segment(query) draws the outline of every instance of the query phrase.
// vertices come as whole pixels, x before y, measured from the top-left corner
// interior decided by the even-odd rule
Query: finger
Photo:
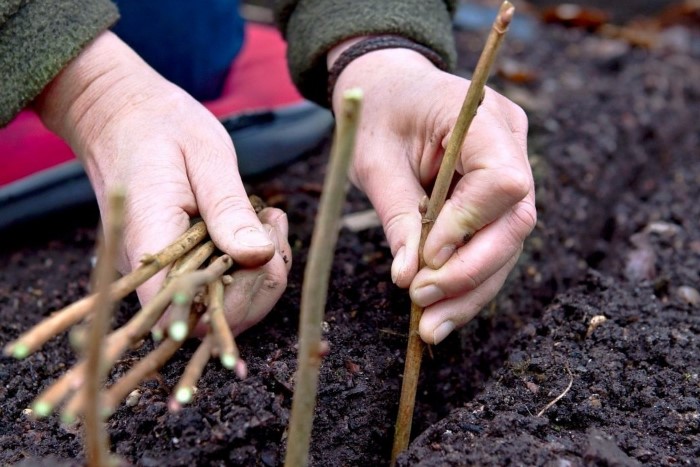
[[[238,172],[236,156],[232,145],[215,141],[186,148],[192,156],[186,158],[188,162],[188,173],[193,191],[196,197],[200,212],[206,223],[212,240],[220,249],[231,256],[235,262],[245,267],[252,267],[264,264],[274,256],[274,245],[262,225],[249,201]]]
[[[408,287],[418,269],[418,246],[420,238],[421,218],[418,207],[425,194],[408,162],[405,157],[393,158],[386,157],[387,153],[401,154],[403,150],[391,141],[373,141],[368,147],[383,148],[382,154],[378,154],[373,151],[360,155],[361,159],[357,165],[361,167],[358,171],[357,178],[362,181],[361,189],[365,192],[374,207],[383,226],[394,259],[391,270],[392,281],[400,287]],[[400,161],[397,165],[396,160]]]
[[[424,307],[446,298],[457,297],[477,288],[485,282],[506,264],[519,255],[524,240],[534,227],[535,219],[535,209],[529,198],[519,203],[506,215],[478,232],[470,242],[463,246],[439,269],[424,268],[416,276],[410,287],[411,298],[417,304]]]
[[[227,320],[236,336],[261,321],[272,309],[279,299],[286,288],[289,269],[291,264],[290,260],[285,261],[284,257],[289,255],[289,246],[286,240],[286,235],[283,236],[279,229],[265,224],[270,235],[274,240],[276,251],[272,259],[263,266],[250,270],[242,270],[234,274],[232,284],[227,288],[226,301],[226,312]]]
[[[291,247],[288,241],[288,219],[286,213],[280,209],[268,207],[262,210],[258,215],[261,222],[272,227],[274,235],[270,235],[275,245],[275,250],[281,257],[285,265],[287,273],[291,270],[292,262],[292,258]]]
[[[469,173],[459,181],[451,197],[446,202],[437,218],[434,226],[425,242],[424,257],[427,265],[434,269],[438,269],[446,263],[458,248],[468,242],[475,233],[500,217],[525,196],[529,187],[529,182],[518,169],[508,168],[493,168]]]
[[[443,340],[454,330],[464,325],[473,319],[488,302],[493,299],[501,288],[517,260],[517,256],[512,258],[499,270],[477,288],[465,295],[441,301],[425,309],[419,324],[419,333],[423,341],[429,344],[438,344]]]
[[[461,156],[463,169],[465,174],[456,185],[451,195],[440,212],[424,246],[424,259],[431,268],[437,269],[447,262],[457,248],[466,243],[476,232],[500,217],[533,190],[532,176],[526,157],[525,150],[509,128],[504,128],[505,123],[487,115],[482,119],[482,124],[475,129],[478,133],[469,132],[473,142],[465,145]]]
[[[285,264],[280,255],[275,255],[263,268],[263,273],[254,284],[254,292],[247,308],[246,312],[237,316],[229,315],[229,323],[234,334],[238,335],[258,323],[269,314],[284,292],[287,285],[287,273]]]

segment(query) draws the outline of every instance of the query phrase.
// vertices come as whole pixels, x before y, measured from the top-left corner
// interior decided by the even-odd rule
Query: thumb
[[[219,249],[231,256],[235,262],[245,267],[256,267],[266,263],[272,258],[276,248],[251,205],[238,172],[235,153],[232,146],[221,144],[207,155],[197,154],[196,162],[188,166],[191,185],[196,198],[199,210],[207,225],[210,236]]]
[[[418,249],[421,232],[421,216],[419,212],[419,204],[425,194],[407,160],[402,157],[398,158],[387,157],[388,151],[381,154],[371,154],[361,159],[360,166],[365,161],[372,161],[372,165],[355,172],[367,175],[358,184],[368,197],[373,205],[383,226],[394,259],[391,270],[392,281],[399,286],[405,288],[409,286],[418,270]],[[399,149],[393,154],[401,154]],[[397,159],[402,162],[396,164]]]

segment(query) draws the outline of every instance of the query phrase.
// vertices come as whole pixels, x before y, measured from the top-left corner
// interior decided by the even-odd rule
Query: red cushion
[[[286,64],[286,44],[276,29],[259,25],[247,24],[244,46],[232,65],[221,98],[203,104],[218,117],[227,116],[253,110],[270,109],[297,102],[302,99],[291,81]],[[33,111],[24,109],[6,128],[0,129],[0,186],[13,182],[40,171],[74,159],[71,149],[58,137],[48,131]]]

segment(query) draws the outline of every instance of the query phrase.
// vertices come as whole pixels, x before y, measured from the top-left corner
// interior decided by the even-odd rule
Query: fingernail
[[[417,288],[411,295],[411,297],[416,304],[420,306],[425,307],[430,305],[436,302],[441,299],[445,296],[442,290],[436,286],[432,284]]]
[[[262,231],[252,227],[244,227],[235,232],[234,239],[242,245],[248,247],[264,247],[273,245],[268,235]]]
[[[267,224],[263,224],[263,227],[266,231],[269,238],[272,242],[275,247],[276,251],[279,251],[280,249],[279,241],[273,227],[271,225]]]
[[[402,246],[398,251],[392,263],[391,274],[392,281],[395,285],[402,274],[405,267],[405,246]]]
[[[446,338],[455,328],[454,322],[448,320],[439,325],[433,332],[433,338],[434,344],[438,344]]]
[[[437,269],[443,266],[449,259],[456,250],[456,245],[449,245],[442,248],[434,257],[432,261],[432,268]]]

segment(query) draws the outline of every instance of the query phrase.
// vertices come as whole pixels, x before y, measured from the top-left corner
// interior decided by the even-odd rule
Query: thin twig
[[[173,243],[156,254],[147,256],[138,268],[114,282],[110,288],[110,298],[113,302],[123,298],[153,276],[159,271],[186,253],[205,238],[207,231],[204,222],[198,222]],[[42,321],[16,339],[5,346],[4,351],[5,355],[11,355],[19,359],[24,358],[38,349],[47,341],[87,316],[94,305],[96,296],[93,294],[71,304]]]
[[[168,334],[170,338],[181,341],[186,338],[190,330],[187,323],[187,317],[194,298],[199,288],[210,283],[220,279],[223,274],[232,266],[233,261],[229,255],[222,255],[209,265],[205,270],[195,271],[185,276],[181,276],[172,283],[175,288],[172,298],[171,322],[168,329]]]
[[[194,289],[199,286],[204,285],[219,277],[229,269],[232,264],[232,259],[228,255],[224,255],[206,269],[199,271],[192,271],[185,275],[180,276],[167,287],[159,292],[137,313],[122,327],[110,334],[106,341],[104,360],[106,366],[110,368],[129,346],[143,338],[162,315],[167,306],[178,291]],[[84,376],[85,360],[77,364],[37,398],[33,404],[35,414],[40,417],[50,414],[56,406],[67,396],[70,391],[78,388],[83,384]],[[63,419],[66,424],[72,422],[82,406],[82,399],[77,392],[63,412]]]
[[[174,389],[172,398],[169,405],[169,409],[174,412],[179,410],[182,405],[189,404],[192,400],[196,387],[197,382],[201,376],[206,365],[209,361],[212,355],[213,339],[212,335],[207,335],[202,341],[188,363],[175,389]]]
[[[61,403],[71,391],[75,388],[73,383],[77,379],[77,375],[82,374],[85,367],[85,361],[75,365],[65,373],[49,387],[42,392],[32,403],[31,407],[34,414],[37,418],[41,418],[49,416],[53,411],[55,407]]]
[[[215,250],[215,244],[211,241],[207,241],[192,250],[187,254],[174,263],[164,283],[163,288],[167,287],[173,280],[182,275],[198,268],[210,257]],[[164,338],[168,324],[168,320],[160,320],[151,328],[151,335],[154,341],[159,342]]]
[[[339,115],[337,131],[323,188],[303,281],[299,337],[298,368],[292,406],[285,466],[301,466],[308,465],[308,454],[313,415],[316,399],[319,369],[322,358],[328,347],[321,342],[321,325],[323,318],[331,267],[338,235],[338,224],[347,189],[347,173],[353,154],[362,98],[362,92],[358,89],[351,89],[344,94],[343,108]]]
[[[244,379],[247,374],[247,370],[245,362],[240,358],[240,354],[225,316],[224,309],[224,285],[222,281],[213,281],[209,286],[209,298],[208,313],[210,321],[211,332],[213,336],[217,352],[222,365],[226,368],[235,370],[238,377]]]
[[[499,47],[512,19],[514,8],[510,2],[504,1],[501,6],[478,62],[464,101],[447,146],[423,220],[419,250],[420,268],[426,267],[423,257],[423,247],[429,232],[445,202],[454,174],[456,165],[464,140],[484,94],[484,88]],[[406,360],[392,452],[391,466],[395,465],[397,457],[408,445],[409,441],[419,374],[424,345],[419,335],[418,326],[424,309],[412,303]]]
[[[566,395],[569,391],[573,385],[574,377],[568,365],[565,366],[565,367],[570,379],[568,384],[564,391],[546,405],[536,416],[539,417],[543,415],[546,411],[554,405]]]
[[[86,361],[84,395],[86,403],[84,435],[87,464],[92,467],[100,467],[108,464],[109,454],[109,445],[102,421],[100,394],[105,372],[103,362],[103,343],[109,328],[114,303],[110,296],[110,286],[116,275],[115,265],[124,225],[125,194],[120,190],[109,194],[109,206],[103,241],[99,253],[95,274],[96,294],[86,350]]]
[[[151,374],[155,372],[163,366],[175,353],[178,349],[182,346],[183,342],[166,338],[159,346],[136,364],[121,378],[106,391],[104,399],[105,407],[108,413],[113,413],[119,403],[126,398],[129,393]],[[200,316],[197,312],[197,307],[194,308],[188,319],[188,324],[191,328],[195,326]]]
[[[173,265],[167,276],[164,287],[174,279],[184,273],[198,269],[213,253],[215,249],[213,241],[209,240],[194,248],[185,255],[173,263]]]

